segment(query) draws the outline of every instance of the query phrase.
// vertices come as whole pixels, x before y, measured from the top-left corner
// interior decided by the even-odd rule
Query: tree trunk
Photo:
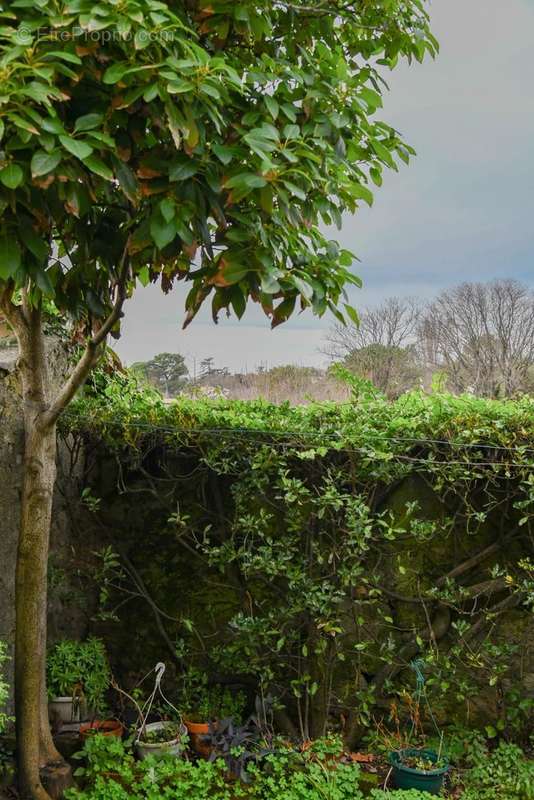
[[[40,313],[34,309],[26,309],[16,328],[20,353],[20,369],[22,381],[25,443],[21,514],[16,575],[16,613],[15,670],[16,718],[19,787],[22,797],[38,800],[49,800],[49,795],[41,784],[40,771],[52,762],[60,762],[61,758],[54,746],[48,721],[45,678],[46,664],[47,568],[53,495],[56,473],[56,424],[42,426],[42,415],[50,406],[50,385]]]
[[[116,296],[110,314],[88,340],[82,355],[58,393],[53,398],[44,343],[41,302],[29,297],[26,287],[21,290],[22,304],[14,299],[14,286],[12,282],[0,293],[0,305],[17,337],[19,348],[19,366],[22,382],[25,451],[20,526],[15,586],[16,592],[15,682],[18,777],[21,797],[33,800],[51,800],[51,796],[58,796],[71,780],[71,772],[54,747],[48,719],[46,688],[47,572],[53,496],[56,474],[56,421],[85,381],[101,355],[108,335],[121,318],[130,268],[128,260],[129,237],[122,255],[119,278],[111,290],[110,297]],[[48,791],[43,788],[42,776],[45,780]]]

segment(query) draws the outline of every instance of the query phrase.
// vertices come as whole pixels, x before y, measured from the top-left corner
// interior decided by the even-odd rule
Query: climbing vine
[[[534,579],[532,564],[534,501],[534,402],[527,398],[504,402],[411,393],[392,403],[356,381],[352,402],[291,407],[255,402],[181,400],[169,405],[122,378],[86,395],[66,418],[64,435],[70,449],[86,454],[85,482],[100,499],[92,513],[96,524],[114,532],[108,544],[124,566],[113,563],[104,613],[127,592],[142,600],[179,668],[198,663],[218,682],[232,681],[275,698],[279,724],[305,739],[320,736],[334,720],[348,739],[356,739],[379,716],[386,716],[392,701],[402,711],[413,659],[423,659],[428,696],[436,698],[442,718],[491,715],[501,734],[525,731],[532,703],[523,697],[518,661],[529,671],[527,638]],[[124,518],[117,524],[117,503]]]

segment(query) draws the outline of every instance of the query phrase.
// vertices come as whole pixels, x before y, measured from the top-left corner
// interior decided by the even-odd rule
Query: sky
[[[363,208],[354,216],[345,217],[342,230],[331,235],[358,255],[360,261],[355,270],[363,279],[363,289],[351,291],[351,303],[361,310],[393,295],[428,298],[443,289],[466,280],[481,281],[510,276],[534,286],[534,102],[532,56],[534,37],[534,0],[433,0],[430,6],[432,29],[442,48],[437,60],[401,67],[385,76],[390,88],[380,117],[398,129],[418,153],[408,166],[387,175],[371,209]],[[193,375],[204,358],[213,357],[216,365],[240,372],[287,363],[323,366],[326,358],[320,353],[333,318],[316,319],[308,312],[271,332],[268,320],[252,304],[242,320],[222,319],[216,327],[206,308],[184,333],[181,329],[186,288],[180,287],[166,297],[154,286],[139,290],[127,306],[123,337],[115,348],[126,363],[149,359],[158,352],[181,352]]]

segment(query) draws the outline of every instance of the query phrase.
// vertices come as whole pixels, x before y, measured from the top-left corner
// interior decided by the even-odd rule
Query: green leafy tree
[[[189,373],[183,356],[176,353],[160,353],[148,362],[139,362],[133,365],[131,369],[137,374],[155,386],[163,392],[166,397],[170,397],[176,395],[184,386]]]
[[[189,324],[209,295],[215,321],[223,308],[241,318],[249,298],[260,304],[274,326],[286,321],[297,306],[322,316],[328,309],[339,318],[345,285],[360,283],[350,270],[353,256],[325,237],[318,223],[341,225],[341,215],[373,200],[370,184],[381,184],[383,167],[396,168],[397,158],[408,161],[411,150],[390,126],[373,118],[381,103],[380,65],[393,68],[401,55],[419,60],[436,51],[423,0],[372,0],[368,2],[239,0],[179,0],[173,4],[159,0],[36,0],[17,0],[0,11],[1,136],[0,169],[0,307],[16,334],[19,346],[26,448],[16,586],[16,694],[20,789],[23,795],[49,800],[39,778],[39,765],[58,760],[47,721],[45,676],[47,559],[55,470],[57,420],[97,363],[109,335],[119,336],[124,304],[138,284],[158,283],[167,293],[179,279],[190,283],[184,324]],[[84,351],[62,388],[54,395],[48,372],[43,334],[43,303],[49,300],[72,325]]]

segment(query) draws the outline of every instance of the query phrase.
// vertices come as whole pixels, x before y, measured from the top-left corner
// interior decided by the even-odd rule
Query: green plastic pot
[[[408,748],[403,750],[391,752],[389,758],[390,763],[393,769],[393,778],[397,789],[414,789],[434,795],[439,795],[444,778],[449,769],[449,761],[441,756],[441,760],[433,750]],[[444,761],[444,766],[428,771],[419,770],[406,766],[402,761],[412,757],[419,757],[437,764],[439,760]]]

